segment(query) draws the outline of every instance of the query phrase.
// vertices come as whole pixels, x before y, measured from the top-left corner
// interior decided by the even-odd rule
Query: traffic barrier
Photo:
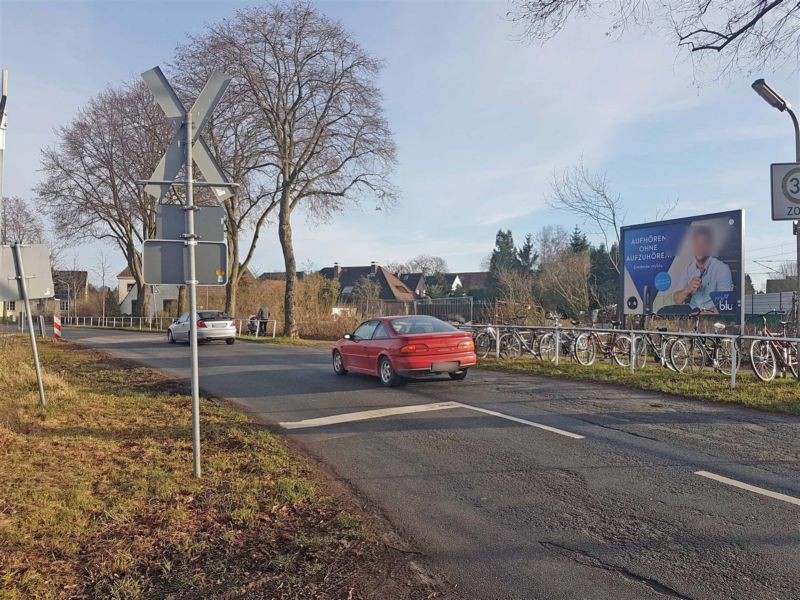
[[[53,337],[56,341],[60,340],[62,336],[61,319],[59,314],[54,314],[53,321],[53,327],[54,333]]]

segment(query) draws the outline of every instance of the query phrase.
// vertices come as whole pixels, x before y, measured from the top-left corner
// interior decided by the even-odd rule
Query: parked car
[[[397,386],[405,378],[447,373],[451,379],[460,380],[465,378],[469,368],[476,364],[477,358],[471,333],[460,330],[438,319],[428,316],[395,316],[370,319],[359,325],[354,332],[337,341],[332,350],[333,369],[337,375],[345,375],[350,371],[378,376],[384,386]]]
[[[224,340],[228,344],[234,344],[237,335],[236,320],[226,313],[219,311],[197,311],[197,335],[198,341]],[[167,331],[167,339],[169,343],[189,342],[190,326],[189,313],[185,313],[170,325]]]

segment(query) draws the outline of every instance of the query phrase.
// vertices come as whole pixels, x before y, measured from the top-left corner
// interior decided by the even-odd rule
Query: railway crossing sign
[[[187,111],[160,69],[156,67],[142,74],[143,79],[175,129],[169,148],[157,166],[150,180],[137,182],[152,196],[161,200],[173,185],[185,185],[185,204],[179,207],[160,206],[157,213],[157,231],[164,239],[145,240],[142,258],[144,278],[148,284],[184,284],[188,287],[190,360],[191,373],[193,470],[195,477],[201,477],[200,436],[199,369],[197,329],[197,285],[223,285],[227,279],[227,246],[224,241],[224,215],[217,210],[196,206],[194,202],[194,186],[210,186],[218,201],[232,196],[231,189],[238,186],[228,181],[201,136],[203,128],[228,87],[231,77],[217,71],[212,74],[191,109]],[[194,162],[206,176],[206,182],[194,181]],[[176,178],[183,167],[186,176],[181,180]]]
[[[193,125],[191,135],[191,156],[210,183],[220,184],[216,186],[210,186],[218,200],[224,200],[232,195],[230,184],[209,149],[201,134],[211,114],[223,96],[232,78],[217,70],[212,74],[191,109],[188,112],[158,66],[144,73],[142,77],[159,105],[173,125],[175,132],[167,150],[152,174],[149,184],[144,187],[145,191],[160,200],[168,193],[180,170],[187,163],[187,133],[186,129],[187,113],[191,113]]]
[[[771,165],[771,188],[772,210],[772,220],[795,220],[800,219],[800,163],[776,163]]]

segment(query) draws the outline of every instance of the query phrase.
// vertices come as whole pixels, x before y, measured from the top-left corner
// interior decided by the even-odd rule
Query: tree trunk
[[[281,200],[279,214],[279,238],[284,256],[285,274],[284,325],[284,336],[299,337],[294,313],[295,303],[296,263],[293,247],[291,225],[290,220],[291,212],[288,195],[285,191],[284,196]]]
[[[177,301],[176,318],[180,317],[182,314],[188,310],[187,295],[187,287],[184,285],[180,285],[178,288],[178,296]]]
[[[145,317],[150,316],[151,312],[151,299],[150,286],[136,281],[137,297],[134,310],[133,311],[134,315],[132,316]]]
[[[237,294],[239,281],[241,276],[241,266],[239,262],[239,255],[238,240],[233,236],[229,236],[229,250],[228,254],[229,268],[229,277],[225,287],[225,312],[231,316],[235,316]]]

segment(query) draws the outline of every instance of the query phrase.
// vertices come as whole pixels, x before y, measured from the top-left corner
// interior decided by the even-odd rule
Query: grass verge
[[[490,370],[619,385],[637,389],[660,392],[699,400],[740,404],[748,407],[771,411],[800,415],[800,384],[791,378],[777,379],[769,383],[760,382],[754,374],[743,369],[737,375],[737,389],[730,389],[730,376],[708,371],[695,374],[681,374],[656,366],[650,365],[633,373],[616,365],[601,363],[586,367],[570,361],[562,361],[557,365],[527,358],[508,360],[498,360],[493,357],[480,360],[480,368]]]
[[[35,598],[416,598],[439,594],[414,571],[401,553],[380,542],[373,521],[329,497],[308,462],[293,454],[279,438],[227,406],[203,399],[201,411],[204,477],[196,481],[191,475],[190,404],[183,384],[153,370],[126,363],[71,343],[40,342],[49,405],[39,409],[28,339],[22,336],[0,336],[0,509],[0,599]]]

